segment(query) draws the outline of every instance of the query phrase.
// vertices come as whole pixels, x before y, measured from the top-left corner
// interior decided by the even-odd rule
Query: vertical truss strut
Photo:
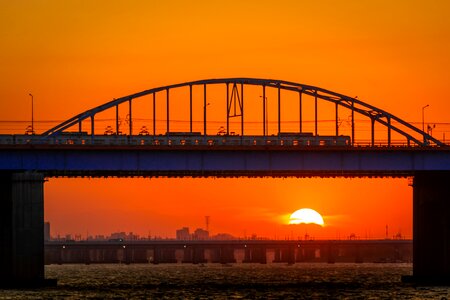
[[[243,104],[244,98],[244,85],[245,84],[241,83],[241,89],[240,93],[236,82],[234,82],[231,91],[231,96],[228,92],[230,90],[227,82],[227,134],[229,133],[229,118],[240,117],[241,119],[241,136],[244,132],[244,119],[243,114],[244,108]]]
[[[355,131],[354,114],[354,102],[352,99],[351,106],[351,135],[352,133],[351,142],[352,146],[354,145],[355,137]]]
[[[375,145],[375,117],[371,117],[371,146],[374,147]]]
[[[169,124],[170,126],[170,122],[169,105],[169,90],[167,87],[166,92],[166,134],[169,135],[170,131]]]
[[[267,118],[266,115],[267,115],[267,111],[266,104],[267,106],[266,99],[266,87],[267,86],[263,85],[263,94],[262,98],[263,108],[263,136],[266,136],[268,128],[268,123],[266,127]]]
[[[226,134],[229,135],[229,121],[230,117],[229,110],[229,84],[227,81],[226,86],[226,103],[227,117]]]
[[[193,128],[193,100],[192,89],[192,85],[189,85],[189,92],[190,106],[189,104],[190,110],[190,119],[189,117],[190,123],[190,131],[192,134]]]
[[[153,135],[156,135],[156,92],[153,92]]]
[[[206,137],[207,133],[207,115],[206,111],[207,109],[207,95],[206,84],[204,84],[204,94],[203,110],[204,116],[203,120],[204,130],[204,134]]]
[[[133,123],[132,118],[132,99],[130,99],[129,102],[129,135],[131,138],[132,134],[132,121]]]
[[[314,98],[315,116],[315,136],[318,136],[318,102],[317,95],[317,91],[316,89]]]
[[[278,84],[278,98],[277,96],[278,100],[278,136],[281,132],[281,93],[280,84]]]
[[[119,135],[119,105],[116,105],[116,114],[115,119],[116,135]]]
[[[388,147],[392,146],[391,145],[391,119],[388,115],[387,119],[388,127],[387,126],[388,132]]]
[[[95,132],[94,117],[96,115],[91,115],[91,137],[93,140]]]
[[[301,133],[303,132],[302,127],[302,94],[303,94],[301,89],[299,92],[299,132]]]
[[[244,85],[245,84],[241,83],[241,100],[240,104],[241,104],[240,108],[241,114],[241,137],[245,136],[244,135]]]
[[[337,138],[339,134],[339,121],[338,106],[339,108],[338,102],[335,102],[335,134]]]

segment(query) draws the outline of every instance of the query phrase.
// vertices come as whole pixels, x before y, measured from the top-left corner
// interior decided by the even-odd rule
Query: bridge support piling
[[[236,261],[234,253],[234,249],[231,247],[221,247],[220,250],[220,263],[224,264],[231,263],[236,263]]]
[[[450,190],[450,173],[428,173],[424,172],[415,175],[413,183],[413,276],[403,276],[403,281],[408,282],[413,282],[421,284],[439,284],[450,285],[450,202],[448,198]]]
[[[44,279],[44,238],[43,233],[44,221],[43,192],[44,178],[43,174],[35,173],[12,173],[0,176],[0,276],[0,286],[6,287],[39,286],[51,284],[55,284],[56,281]]]
[[[206,263],[207,262],[205,258],[205,249],[201,247],[195,247],[193,248],[192,259],[193,260],[192,262],[193,264],[197,264]]]
[[[258,263],[265,264],[267,263],[267,259],[266,248],[264,247],[246,247],[245,250],[245,256],[243,262],[244,263]]]
[[[291,264],[295,264],[295,252],[296,252],[294,247],[289,247],[288,249],[288,253],[287,253],[288,255],[287,260],[288,264],[293,265]]]

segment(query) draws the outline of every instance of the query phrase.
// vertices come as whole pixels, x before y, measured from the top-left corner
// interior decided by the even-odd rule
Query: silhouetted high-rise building
[[[126,232],[114,232],[113,234],[112,232],[109,238],[112,240],[118,240],[122,241],[126,240],[127,235]]]
[[[208,231],[201,228],[199,228],[195,230],[193,234],[193,239],[196,240],[205,240],[209,239],[209,233]]]
[[[191,238],[190,234],[189,233],[189,229],[188,227],[184,227],[176,231],[176,239],[179,240],[190,240]]]

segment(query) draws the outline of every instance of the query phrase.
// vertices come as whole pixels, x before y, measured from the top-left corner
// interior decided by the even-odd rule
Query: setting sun
[[[289,224],[316,224],[322,226],[324,226],[324,222],[322,217],[319,213],[312,209],[307,208],[303,208],[303,209],[298,210],[291,214]]]

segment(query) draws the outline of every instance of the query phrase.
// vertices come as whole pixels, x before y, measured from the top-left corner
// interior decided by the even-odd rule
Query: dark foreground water
[[[259,299],[356,299],[450,299],[450,289],[445,287],[417,287],[400,283],[401,275],[411,274],[411,264],[298,264],[291,266],[283,264],[236,264],[223,266],[214,264],[194,265],[169,264],[165,265],[58,265],[46,266],[46,277],[51,278],[58,278],[58,287],[38,290],[0,290],[0,299],[48,299],[113,298],[118,299],[125,298],[152,299],[156,298],[175,299]]]

